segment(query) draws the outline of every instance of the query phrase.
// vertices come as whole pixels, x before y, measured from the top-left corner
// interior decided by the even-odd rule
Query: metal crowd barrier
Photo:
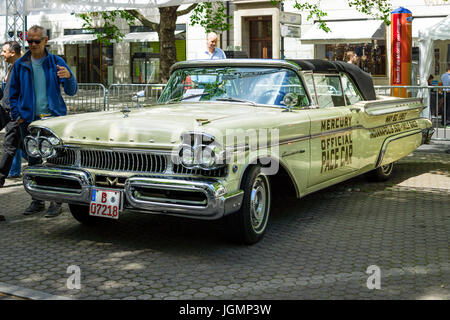
[[[105,100],[107,91],[105,87],[101,84],[95,83],[78,83],[78,92],[73,96],[69,96],[64,93],[64,90],[62,90],[62,95],[67,106],[68,114],[75,114],[80,113],[101,111],[105,110]]]
[[[156,104],[158,99],[162,92],[166,84],[113,84],[107,89],[106,110],[118,110],[130,108],[139,108],[148,105]]]
[[[450,122],[450,86],[375,86],[376,95],[384,95],[389,96],[393,95],[395,89],[405,89],[407,93],[408,97],[426,97],[424,102],[428,108],[424,113],[431,121],[435,130],[432,140],[450,141],[450,125],[447,129],[446,124]]]

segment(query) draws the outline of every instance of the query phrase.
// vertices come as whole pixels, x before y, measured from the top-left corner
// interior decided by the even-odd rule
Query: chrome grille
[[[218,169],[212,170],[192,169],[188,169],[182,166],[183,165],[178,165],[174,164],[173,167],[173,171],[175,174],[196,175],[215,177],[225,177],[227,174],[227,166]]]
[[[77,157],[76,155],[76,151],[72,149],[64,149],[57,152],[62,155],[56,158],[52,158],[47,160],[47,162],[54,164],[60,165],[75,166]]]
[[[121,151],[109,150],[87,149],[75,149],[65,148],[58,151],[59,156],[48,160],[49,163],[60,165],[65,165],[86,168],[112,171],[131,172],[144,172],[161,173],[166,171],[167,165],[167,159],[165,155],[162,155],[150,153],[143,153],[136,151]]]
[[[58,148],[58,156],[47,160],[48,163],[56,165],[77,167],[102,170],[124,172],[151,173],[171,173],[167,166],[172,166],[172,170],[173,174],[186,175],[194,175],[212,177],[225,177],[228,173],[228,166],[213,170],[188,169],[180,165],[170,163],[170,157],[162,154],[151,153],[147,153],[129,150],[125,151],[113,150],[90,149],[68,148]]]

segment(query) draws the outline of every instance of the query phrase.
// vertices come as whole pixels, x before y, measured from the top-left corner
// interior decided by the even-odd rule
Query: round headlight
[[[26,137],[25,140],[25,147],[28,154],[29,155],[32,157],[36,157],[40,156],[39,148],[38,143],[34,138],[30,137]]]
[[[189,147],[186,147],[181,149],[180,154],[181,160],[183,165],[189,167],[193,166],[195,161],[194,151],[193,149]]]
[[[210,168],[214,166],[216,161],[216,158],[215,153],[213,149],[209,147],[204,147],[202,151],[201,152],[200,162],[200,166],[204,168]]]
[[[52,143],[47,139],[43,139],[40,141],[39,148],[40,152],[42,157],[45,158],[52,156],[54,149]]]

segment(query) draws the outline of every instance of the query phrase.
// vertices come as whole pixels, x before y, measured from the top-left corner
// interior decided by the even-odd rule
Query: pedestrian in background
[[[197,53],[196,58],[197,59],[206,59],[211,60],[222,59],[226,59],[226,55],[222,49],[216,47],[217,45],[217,39],[218,37],[216,33],[212,32],[207,34],[206,48],[203,50]]]
[[[10,93],[9,97],[11,108],[11,113],[12,119],[19,122],[22,142],[22,147],[24,147],[23,140],[29,133],[27,127],[32,122],[47,117],[63,116],[67,114],[67,108],[61,94],[60,86],[62,85],[66,94],[71,96],[76,94],[78,87],[75,77],[63,59],[48,52],[45,47],[48,41],[46,29],[41,26],[35,25],[28,30],[27,39],[29,50],[14,65],[11,75]],[[23,214],[30,215],[46,210],[44,201],[33,199],[30,205]],[[46,213],[45,217],[55,217],[62,213],[61,203],[51,202]],[[42,163],[42,159],[28,156],[28,163],[30,166]]]
[[[450,95],[450,63],[447,67],[447,72],[442,75],[441,78],[442,86],[449,87],[449,88],[444,88],[443,90],[445,102],[445,106],[443,109],[443,111],[441,123],[443,126],[449,126],[450,124]]]
[[[0,160],[0,187],[3,187],[5,180],[9,173],[16,153],[20,141],[20,136],[19,125],[17,121],[12,121],[11,116],[11,112],[9,96],[12,70],[15,63],[21,56],[21,47],[19,43],[15,41],[8,41],[3,45],[1,55],[8,66],[6,75],[2,82],[3,96],[1,103],[2,113],[4,120],[3,120],[5,128],[5,135],[3,143],[3,151]],[[20,152],[19,156],[21,156]]]
[[[357,54],[353,51],[348,51],[346,55],[347,61],[347,63],[349,63],[353,64],[358,65],[358,58]]]

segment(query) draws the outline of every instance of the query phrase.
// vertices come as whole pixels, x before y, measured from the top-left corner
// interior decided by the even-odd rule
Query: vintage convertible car
[[[429,141],[433,131],[430,121],[419,116],[424,106],[420,98],[376,97],[371,76],[351,64],[318,60],[302,60],[294,61],[238,59],[179,62],[172,67],[170,79],[156,105],[139,109],[72,115],[33,122],[30,126],[31,135],[24,139],[28,155],[43,158],[43,164],[29,167],[24,172],[24,188],[36,199],[57,201],[67,203],[74,218],[85,224],[99,223],[107,218],[118,218],[124,210],[155,213],[202,219],[223,219],[236,239],[248,244],[256,243],[266,232],[274,192],[292,191],[298,198],[366,172],[377,180],[387,179],[392,173],[394,162],[414,151],[418,146]]]

